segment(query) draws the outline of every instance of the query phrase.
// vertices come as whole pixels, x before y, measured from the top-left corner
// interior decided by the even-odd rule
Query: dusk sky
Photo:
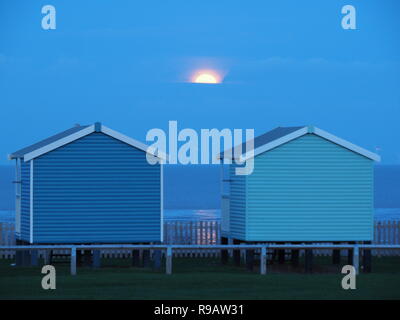
[[[294,126],[312,124],[381,155],[383,164],[400,164],[400,64],[399,21],[400,4],[399,0],[299,1],[207,1],[62,1],[54,0],[38,1],[2,0],[0,4],[0,117],[1,121],[0,164],[8,164],[7,154],[79,123],[88,124],[99,121],[114,129],[144,142],[147,131],[153,128],[167,129],[169,120],[177,120],[180,129],[187,128],[254,128],[257,135],[278,126]],[[223,77],[221,84],[195,84],[189,82],[190,76],[200,69],[213,69]],[[57,30],[43,30],[41,7],[50,3],[56,8]],[[356,8],[357,30],[343,30],[341,7],[348,4]]]

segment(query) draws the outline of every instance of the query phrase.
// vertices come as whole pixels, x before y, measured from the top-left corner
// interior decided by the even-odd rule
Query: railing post
[[[359,249],[357,244],[354,245],[353,254],[353,265],[356,271],[356,274],[359,274]]]
[[[70,264],[71,262],[70,269],[71,275],[76,275],[76,247],[71,247],[71,260]]]
[[[167,247],[166,260],[166,274],[172,274],[172,247],[170,246]]]
[[[263,247],[261,247],[260,265],[260,273],[261,275],[265,275],[267,272],[267,264],[266,257],[267,249],[264,245]]]

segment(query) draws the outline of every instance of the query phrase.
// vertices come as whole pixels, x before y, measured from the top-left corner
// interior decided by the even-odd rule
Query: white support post
[[[30,160],[30,242],[32,245],[33,241],[33,198],[34,200],[33,195],[34,190],[33,185],[34,178],[33,175],[34,165],[33,160],[34,159]]]
[[[261,248],[260,265],[260,273],[261,275],[265,275],[267,272],[267,262],[266,257],[267,249],[265,246]]]
[[[353,255],[353,265],[356,271],[357,276],[359,273],[359,248],[357,244],[355,246],[354,244]]]
[[[71,250],[71,260],[70,264],[71,262],[70,269],[71,275],[76,275],[76,247],[72,247]]]
[[[164,185],[164,172],[162,160],[160,160],[160,242],[163,243],[164,241]]]
[[[167,248],[166,259],[166,274],[170,275],[171,273],[172,275],[172,247],[168,246]]]

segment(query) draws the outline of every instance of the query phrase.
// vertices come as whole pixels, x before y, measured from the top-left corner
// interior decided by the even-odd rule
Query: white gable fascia
[[[381,157],[378,155],[360,147],[349,142],[345,140],[331,134],[321,129],[314,127],[313,132],[315,134],[323,138],[339,145],[350,150],[362,155],[370,159],[378,162],[381,161]]]
[[[120,133],[107,127],[103,125],[101,125],[101,132],[116,139],[141,150],[154,156],[163,160],[167,160],[167,155],[164,153],[160,151],[156,152],[153,151],[152,148],[138,141]]]
[[[245,154],[240,158],[240,162],[243,162],[260,154],[270,150],[290,141],[295,139],[308,133],[308,127],[304,127],[289,134],[270,142],[255,149],[254,152],[250,151]]]
[[[321,129],[312,126],[308,126],[300,129],[287,135],[275,140],[260,147],[254,150],[254,154],[251,152],[244,154],[240,159],[241,162],[245,161],[260,154],[270,150],[290,141],[304,135],[308,133],[314,134],[354,152],[364,156],[372,160],[380,162],[381,158],[380,156],[367,150],[362,148],[347,141],[331,134]]]
[[[49,144],[24,155],[24,162],[29,161],[33,159],[51,151],[67,144],[87,135],[94,132],[95,131],[95,127],[96,126],[92,125],[72,134],[66,137],[60,139]]]
[[[29,153],[25,154],[24,159],[25,162],[31,160],[56,149],[76,140],[83,137],[95,132],[95,124],[90,126],[72,134],[66,137],[62,138],[47,145],[37,149]],[[139,149],[152,155],[163,160],[167,160],[167,155],[161,151],[153,152],[150,147],[136,140],[124,135],[105,126],[101,124],[101,132],[120,141]]]

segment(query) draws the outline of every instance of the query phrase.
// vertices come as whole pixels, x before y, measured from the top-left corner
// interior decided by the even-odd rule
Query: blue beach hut
[[[236,175],[235,168],[239,165],[231,164],[229,175],[230,193],[222,196],[222,242],[226,244],[227,238],[233,239],[235,243],[248,242],[350,242],[372,241],[373,236],[373,166],[375,161],[381,161],[379,156],[351,143],[313,126],[301,126],[299,127],[279,127],[254,139],[254,155],[242,153],[243,159],[254,159],[254,171],[249,175]],[[241,150],[246,150],[243,144]]]
[[[99,123],[83,126],[79,125],[9,155],[9,159],[15,159],[17,176],[16,235],[21,244],[76,244],[99,243],[145,243],[162,241],[163,197],[163,164],[150,165],[145,157],[149,152],[147,146]]]

